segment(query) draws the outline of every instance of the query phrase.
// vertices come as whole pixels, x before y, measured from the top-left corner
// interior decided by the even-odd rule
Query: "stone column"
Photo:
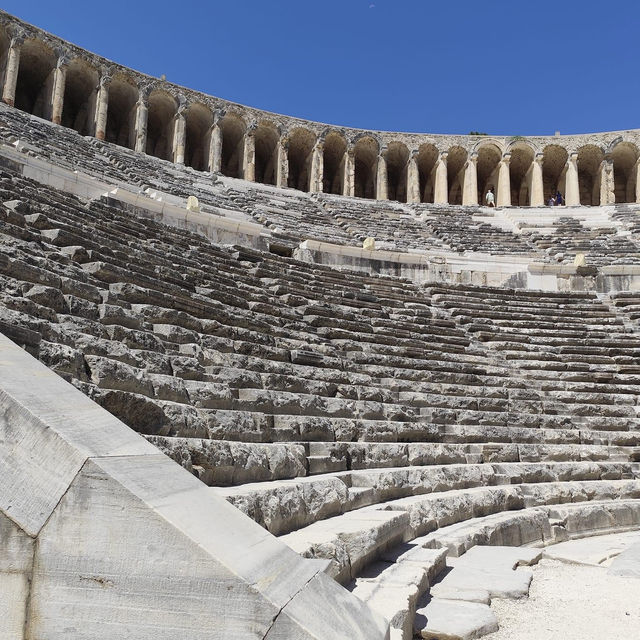
[[[638,160],[635,165],[633,170],[635,173],[636,182],[635,180],[635,202],[640,204],[640,160]]]
[[[530,199],[530,206],[544,206],[543,171],[543,161],[544,157],[543,154],[536,154],[532,164],[531,188]]]
[[[8,57],[2,96],[2,101],[11,106],[14,106],[15,98],[15,94],[18,75],[20,60],[20,52],[23,39],[19,37],[14,37],[11,42],[8,52]]]
[[[448,152],[442,152],[439,157],[436,163],[434,185],[434,204],[448,204],[448,186],[447,163]]]
[[[135,142],[134,151],[146,153],[147,133],[148,109],[147,101],[149,90],[142,88],[139,92],[139,98],[136,106],[135,129]]]
[[[100,79],[98,89],[95,117],[95,137],[99,140],[105,140],[106,134],[108,107],[110,77],[104,73]]]
[[[180,110],[175,116],[174,121],[173,144],[173,162],[179,164],[184,164],[185,160],[186,132],[186,119],[183,110]]]
[[[215,121],[210,130],[210,139],[208,163],[208,170],[212,172],[221,172],[222,146],[222,133],[219,124]]]
[[[346,151],[345,156],[344,168],[343,187],[343,196],[355,196],[355,172],[354,153],[352,148]]]
[[[323,190],[323,172],[324,168],[323,157],[323,146],[321,142],[317,142],[312,151],[311,169],[310,192],[314,192],[321,193]]]
[[[280,138],[278,142],[277,153],[276,184],[279,187],[288,187],[288,142],[286,139]]]
[[[388,200],[388,181],[386,160],[382,152],[378,157],[377,167],[376,188],[376,200]]]
[[[58,60],[54,72],[52,93],[51,100],[51,119],[54,124],[61,124],[64,102],[64,98],[66,78],[66,68],[67,60],[61,56]]]
[[[497,206],[511,206],[511,201],[510,177],[509,166],[510,158],[511,158],[510,154],[505,154],[499,164],[498,184],[497,197]]]
[[[410,156],[407,171],[407,203],[420,203],[421,199],[420,194],[419,173],[417,161],[417,153],[413,152]]]
[[[462,202],[466,206],[478,205],[477,169],[477,162],[478,158],[477,153],[473,153],[469,157],[466,164],[464,172],[464,178]]]
[[[577,162],[578,154],[576,153],[571,153],[567,161],[565,180],[565,204],[568,206],[576,206],[580,204],[580,197]]]
[[[609,158],[605,158],[602,163],[600,169],[601,180],[600,183],[600,205],[606,205],[615,203],[615,191],[614,170],[613,161]]]
[[[245,140],[243,158],[243,176],[245,180],[255,182],[255,126],[253,126],[248,128],[245,136]]]

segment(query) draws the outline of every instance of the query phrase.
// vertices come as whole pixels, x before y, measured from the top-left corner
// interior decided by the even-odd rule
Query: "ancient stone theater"
[[[2,12],[0,25],[0,640],[240,640],[391,640],[473,638],[497,631],[500,621],[492,602],[525,598],[548,558],[588,563],[605,578],[628,579],[628,592],[640,587],[640,130],[548,137],[405,134],[330,126],[241,106],[139,73],[90,53]],[[559,191],[563,206],[547,206]]]

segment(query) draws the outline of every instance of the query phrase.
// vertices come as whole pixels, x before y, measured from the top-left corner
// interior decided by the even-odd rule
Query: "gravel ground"
[[[484,636],[488,640],[640,640],[640,579],[608,575],[605,567],[569,564],[558,561],[542,559],[538,565],[532,567],[534,575],[529,598],[520,600],[493,600],[492,606],[500,625],[500,631]]]

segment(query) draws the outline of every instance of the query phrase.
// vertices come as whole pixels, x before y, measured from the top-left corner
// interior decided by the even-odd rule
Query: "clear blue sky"
[[[4,0],[2,8],[18,17],[117,62],[157,77],[164,73],[170,81],[223,98],[272,111],[320,121],[370,129],[465,134],[472,130],[509,135],[562,134],[640,128],[640,3],[636,0],[525,0],[237,0],[183,1],[113,0]]]

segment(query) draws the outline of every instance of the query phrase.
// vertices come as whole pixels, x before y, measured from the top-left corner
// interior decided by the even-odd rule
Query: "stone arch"
[[[274,123],[267,121],[260,121],[257,126],[254,133],[255,147],[255,181],[266,184],[275,185],[277,181],[278,153],[278,148],[280,136],[280,132]]]
[[[50,114],[50,104],[57,57],[53,50],[39,40],[33,39],[27,39],[21,46],[19,66],[16,85],[15,104],[16,108],[40,117],[49,118]]]
[[[359,137],[354,146],[354,195],[357,197],[375,199],[376,195],[377,162],[379,153],[379,146],[377,141],[371,136],[364,135]]]
[[[311,169],[311,164],[313,149],[316,142],[316,136],[312,131],[302,128],[296,128],[291,133],[289,137],[288,154],[288,163],[289,169],[288,186],[294,188],[304,191],[310,191]]]
[[[228,113],[220,120],[220,128],[222,135],[222,146],[221,169],[222,174],[234,178],[243,178],[244,145],[246,129],[246,124],[240,115],[233,113]]]
[[[577,162],[579,191],[580,195],[580,203],[584,205],[591,205],[596,206],[600,204],[600,189],[601,167],[604,157],[604,152],[599,146],[588,144],[578,149]]]
[[[566,197],[565,186],[565,182],[566,166],[568,158],[568,151],[563,147],[556,144],[549,144],[543,150],[543,191],[545,204],[558,190]]]
[[[529,144],[522,142],[518,142],[510,147],[510,152],[511,156],[509,166],[511,197],[511,204],[514,206],[530,206],[531,198],[532,177],[534,156],[534,150]]]
[[[453,146],[448,150],[447,165],[448,189],[448,203],[454,205],[462,205],[462,201],[464,181],[464,171],[468,156],[467,150],[460,146]]]
[[[502,151],[497,144],[490,142],[485,144],[480,145],[477,150],[477,172],[478,202],[484,202],[485,193],[492,188],[497,197],[498,177],[499,166],[502,156]]]
[[[208,161],[211,133],[211,129],[213,122],[213,114],[210,108],[204,104],[199,102],[195,102],[190,104],[185,113],[185,165],[201,171],[208,170]]]
[[[434,199],[434,171],[439,154],[439,152],[435,145],[426,142],[419,147],[416,159],[419,179],[420,199],[421,202],[432,203]]]
[[[99,77],[98,71],[82,58],[75,58],[67,65],[62,117],[61,125],[75,130],[82,135],[89,135],[93,133],[93,122],[95,115],[97,92]]]
[[[106,141],[134,149],[136,104],[138,100],[138,89],[132,78],[123,74],[116,74],[112,79],[109,86],[107,113],[107,120],[105,136]]]
[[[344,190],[345,164],[346,160],[347,142],[343,135],[337,132],[333,131],[325,135],[323,153],[323,192],[332,194],[343,195]]]
[[[165,160],[172,160],[172,145],[175,122],[174,117],[177,111],[177,100],[167,92],[160,89],[155,89],[150,94],[148,100],[148,109],[146,153]]]
[[[613,163],[615,192],[615,203],[636,202],[636,197],[637,163],[639,154],[637,146],[630,142],[622,141],[616,144],[612,149],[609,155]]]
[[[404,143],[396,141],[391,141],[387,146],[385,157],[387,169],[387,181],[388,199],[403,202],[407,202],[408,170],[409,150]]]

